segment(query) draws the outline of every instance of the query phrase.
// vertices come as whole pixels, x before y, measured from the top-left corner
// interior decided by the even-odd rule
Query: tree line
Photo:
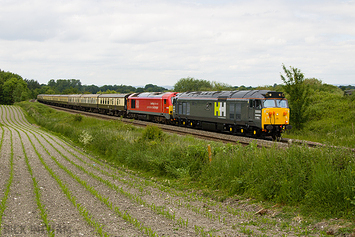
[[[41,84],[37,81],[33,79],[23,79],[20,75],[10,72],[6,72],[0,69],[0,104],[13,104],[13,103],[36,98],[38,94],[81,94],[126,93],[157,92],[161,92],[170,91],[166,88],[152,84],[147,84],[143,87],[137,87],[126,85],[105,85],[101,86],[91,85],[82,85],[81,81],[77,79],[50,79],[47,84]],[[199,91],[204,90],[209,91],[218,90],[216,91],[225,90],[249,90],[254,89],[253,87],[239,86],[231,86],[224,83],[214,82],[188,77],[186,78],[182,78],[173,86],[173,91],[183,92],[186,91]]]
[[[148,84],[143,87],[136,87],[124,85],[106,85],[102,86],[90,85],[82,85],[80,80],[76,79],[61,79],[55,80],[53,79],[49,80],[47,84],[41,84],[37,81],[33,79],[23,79],[20,75],[10,72],[6,72],[0,69],[0,104],[5,104],[10,105],[22,101],[36,98],[38,94],[75,94],[120,93],[129,93],[152,92],[160,92],[169,91],[166,88],[152,84]]]

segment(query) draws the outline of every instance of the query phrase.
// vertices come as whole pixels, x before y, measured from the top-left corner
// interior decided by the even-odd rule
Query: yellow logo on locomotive
[[[226,117],[226,102],[215,102],[214,105],[214,116],[222,117]]]

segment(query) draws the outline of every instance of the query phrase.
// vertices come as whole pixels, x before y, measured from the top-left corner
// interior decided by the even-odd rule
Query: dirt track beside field
[[[44,131],[28,123],[19,107],[11,106],[0,106],[1,135],[0,172],[0,212],[1,236],[141,236],[280,236],[284,235],[293,236],[300,234],[295,226],[281,230],[279,220],[273,217],[275,213],[270,212],[266,215],[254,214],[261,209],[256,205],[246,205],[241,201],[230,199],[222,203],[203,197],[199,194],[192,192],[183,192],[175,190],[166,185],[159,184],[153,181],[141,178],[124,169],[117,169],[99,161],[59,138]]]

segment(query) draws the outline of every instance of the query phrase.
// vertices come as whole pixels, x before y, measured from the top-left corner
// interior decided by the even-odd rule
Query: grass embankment
[[[285,137],[295,138],[303,140],[308,140],[315,141],[332,145],[355,148],[355,94],[348,96],[344,96],[344,92],[337,87],[325,84],[320,84],[318,81],[318,84],[310,85],[310,91],[309,106],[307,112],[306,110],[308,120],[304,123],[303,129],[299,131],[295,130],[291,130],[290,133],[285,135]]]
[[[310,149],[306,147],[293,146],[286,150],[270,149],[257,149],[254,143],[246,148],[234,143],[226,145],[210,142],[213,149],[213,160],[209,164],[207,150],[207,142],[188,137],[163,134],[161,130],[153,126],[143,129],[124,124],[119,121],[103,121],[91,118],[59,112],[37,103],[20,103],[28,114],[32,122],[67,137],[75,143],[93,152],[108,162],[148,172],[148,174],[170,179],[172,182],[184,185],[188,188],[203,188],[206,195],[217,189],[225,195],[242,195],[260,200],[265,200],[299,207],[303,214],[329,218],[340,217],[354,219],[355,209],[355,163],[354,155],[348,150],[325,148]]]

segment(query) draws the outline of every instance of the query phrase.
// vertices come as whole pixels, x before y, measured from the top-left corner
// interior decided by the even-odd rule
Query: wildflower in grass
[[[91,136],[86,130],[83,130],[81,134],[79,135],[79,139],[78,139],[80,143],[81,143],[85,146],[92,142],[93,140],[92,134]]]

